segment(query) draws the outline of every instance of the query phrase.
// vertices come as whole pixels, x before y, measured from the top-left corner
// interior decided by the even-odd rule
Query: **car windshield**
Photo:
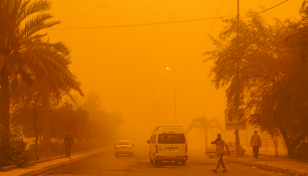
[[[130,145],[130,143],[128,142],[118,142],[118,145]]]
[[[162,144],[166,144],[181,143],[185,143],[185,139],[184,134],[159,134],[158,141],[158,143]]]

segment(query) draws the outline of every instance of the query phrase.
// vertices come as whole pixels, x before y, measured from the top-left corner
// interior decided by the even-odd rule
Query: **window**
[[[163,144],[168,144],[181,143],[185,143],[185,138],[184,134],[160,134],[158,139],[158,143]]]
[[[118,145],[130,145],[130,143],[128,142],[118,142]]]
[[[151,144],[155,144],[156,142],[156,140],[157,134],[153,135],[152,134],[151,140]]]

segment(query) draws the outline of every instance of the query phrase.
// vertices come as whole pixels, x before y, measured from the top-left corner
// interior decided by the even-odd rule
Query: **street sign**
[[[239,112],[239,117],[235,117],[229,114],[229,112],[226,108],[225,110],[225,130],[246,130],[246,126],[245,109],[240,109]]]

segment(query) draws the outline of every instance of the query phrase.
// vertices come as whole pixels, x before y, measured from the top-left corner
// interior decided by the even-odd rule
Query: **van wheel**
[[[149,152],[150,163],[153,163],[153,160],[151,158],[151,154]]]
[[[182,160],[184,161],[181,161],[181,165],[184,166],[186,164],[186,160]]]
[[[155,166],[156,164],[156,166],[160,165],[161,161],[153,160]]]

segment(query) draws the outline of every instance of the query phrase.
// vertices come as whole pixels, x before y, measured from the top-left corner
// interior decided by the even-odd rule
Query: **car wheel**
[[[186,164],[186,160],[182,160],[184,161],[181,161],[181,165],[184,166]]]

